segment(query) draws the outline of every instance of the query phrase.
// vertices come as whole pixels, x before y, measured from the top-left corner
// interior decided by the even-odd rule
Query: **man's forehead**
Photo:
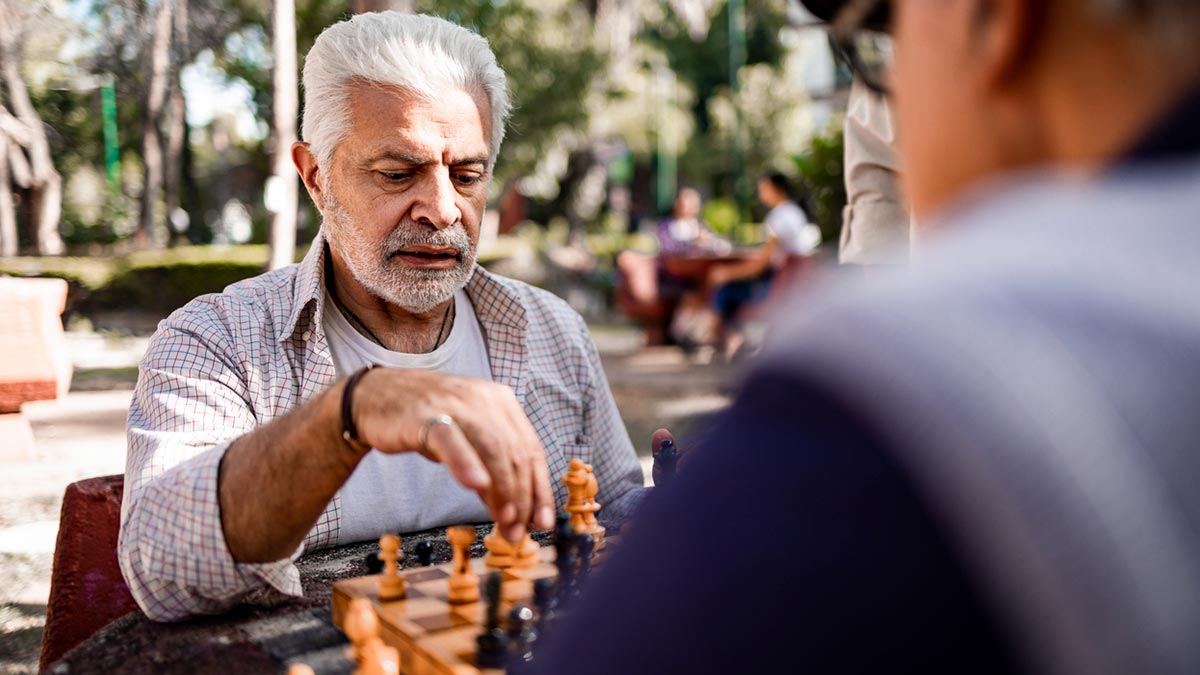
[[[409,162],[425,162],[436,159],[444,159],[450,163],[462,163],[488,157],[490,148],[491,120],[489,103],[482,91],[472,92],[456,88],[436,97],[429,97],[399,86],[369,82],[357,82],[347,91],[351,112],[350,127],[369,147],[363,154],[374,160],[392,159]],[[432,146],[437,146],[437,157],[428,156]]]

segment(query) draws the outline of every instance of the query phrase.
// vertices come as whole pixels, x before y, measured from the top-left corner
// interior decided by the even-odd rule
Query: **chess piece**
[[[343,630],[352,643],[351,656],[358,665],[353,675],[399,675],[399,655],[397,650],[384,644],[380,636],[379,620],[369,599],[362,597],[351,599],[343,624]]]
[[[557,570],[556,606],[560,609],[564,607],[569,596],[573,590],[576,564],[576,537],[570,520],[560,515],[555,532],[555,548],[556,552],[555,563]]]
[[[377,575],[383,572],[384,563],[379,557],[378,552],[369,552],[364,558],[364,562],[368,575]]]
[[[480,668],[504,668],[507,658],[507,636],[500,626],[499,617],[499,611],[502,581],[501,574],[497,572],[489,575],[486,579],[484,593],[487,604],[485,630],[477,637],[476,666]]]
[[[404,579],[399,575],[397,564],[400,557],[401,540],[396,534],[384,534],[380,539],[380,550],[379,557],[383,562],[383,571],[378,592],[380,601],[392,601],[402,599],[406,596]]]
[[[601,504],[595,500],[598,493],[598,483],[591,465],[585,465],[587,480],[584,491],[586,509],[584,517],[585,523],[585,533],[589,534],[594,539],[596,550],[602,549],[604,543],[605,528],[599,524],[596,514],[601,508]]]
[[[592,536],[586,533],[577,536],[577,548],[579,559],[579,567],[576,579],[577,586],[585,582],[590,575],[592,562],[596,547],[596,543]]]
[[[537,616],[537,628],[539,633],[545,631],[546,627],[554,621],[556,613],[556,584],[553,578],[540,578],[534,582],[534,600]]]
[[[448,529],[447,537],[453,549],[452,570],[449,580],[448,602],[452,604],[464,604],[477,602],[479,598],[478,577],[470,571],[469,558],[469,548],[476,538],[475,528],[471,526],[456,526]]]
[[[679,455],[678,449],[672,438],[664,438],[658,446],[652,450],[654,464],[658,469],[658,478],[655,482],[656,485],[666,485],[675,477]]]
[[[576,533],[584,531],[587,526],[586,521],[587,501],[586,494],[588,480],[586,466],[582,460],[571,458],[567,474],[562,479],[568,490],[568,502],[564,509],[571,514],[571,525]]]
[[[494,527],[484,540],[484,544],[488,551],[484,563],[490,567],[501,569],[516,568],[527,569],[536,565],[538,561],[538,546],[527,531],[519,543],[509,542],[499,532],[498,528]]]
[[[288,667],[287,675],[315,675],[315,674],[312,668],[306,664],[300,663],[293,663]]]
[[[534,644],[537,638],[537,632],[534,627],[533,618],[533,612],[528,606],[519,604],[513,607],[509,615],[508,624],[509,629],[508,640],[509,662],[510,666],[529,662],[533,660],[533,654]]]
[[[433,545],[427,540],[423,540],[418,542],[415,548],[415,552],[418,558],[418,561],[421,566],[428,566],[431,564],[433,552]]]
[[[578,459],[571,459],[567,473],[562,479],[568,489],[568,502],[565,508],[571,515],[571,524],[576,534],[589,533],[600,543],[605,530],[599,523],[594,514],[602,507],[594,500],[599,488],[592,467]]]

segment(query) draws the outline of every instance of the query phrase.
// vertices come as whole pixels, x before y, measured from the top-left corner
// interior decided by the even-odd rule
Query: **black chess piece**
[[[533,623],[534,613],[527,605],[518,604],[513,607],[508,618],[508,635],[509,665],[510,671],[514,665],[532,662],[534,645],[537,639],[537,632]]]
[[[595,539],[589,534],[585,533],[577,537],[577,548],[579,559],[579,569],[575,579],[576,583],[576,593],[581,585],[586,582],[590,574],[595,550]]]
[[[415,550],[420,566],[427,566],[431,564],[433,552],[433,545],[427,540],[422,540],[416,544]]]
[[[675,477],[677,464],[679,456],[678,448],[672,439],[668,438],[662,441],[657,450],[653,451],[654,462],[660,471],[658,480],[656,482],[657,485],[665,485]]]
[[[563,607],[573,590],[577,559],[576,555],[577,539],[569,519],[560,514],[555,532],[555,544],[556,554],[555,563],[557,570],[557,584],[556,603],[559,608]]]
[[[554,623],[557,617],[556,582],[550,578],[541,578],[534,581],[534,602],[536,610],[536,627],[539,634],[544,633],[548,627]]]
[[[364,556],[364,561],[368,574],[373,575],[381,574],[384,567],[384,563],[379,557],[377,551],[373,551]]]
[[[499,611],[502,578],[499,572],[493,572],[487,576],[484,582],[483,594],[487,604],[485,629],[477,638],[476,666],[480,668],[503,668],[507,662],[508,636],[500,626]]]

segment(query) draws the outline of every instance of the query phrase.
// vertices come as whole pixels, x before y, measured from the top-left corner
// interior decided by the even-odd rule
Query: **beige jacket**
[[[906,203],[900,192],[899,163],[895,147],[896,136],[894,115],[883,98],[872,91],[856,79],[852,87],[845,124],[845,174],[848,202],[843,213],[843,226],[840,239],[839,259],[842,264],[906,264],[909,258],[910,214]]]

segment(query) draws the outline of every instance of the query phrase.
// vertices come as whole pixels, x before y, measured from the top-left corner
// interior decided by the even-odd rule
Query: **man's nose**
[[[412,207],[412,217],[419,223],[426,224],[438,230],[451,226],[461,219],[461,213],[457,204],[457,194],[448,171],[432,171],[426,175]]]

